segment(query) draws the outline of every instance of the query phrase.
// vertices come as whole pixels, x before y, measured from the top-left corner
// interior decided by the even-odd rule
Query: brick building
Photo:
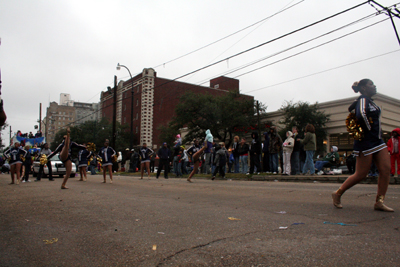
[[[160,146],[159,134],[160,136],[159,126],[167,124],[175,114],[175,107],[178,103],[180,97],[189,91],[198,94],[204,94],[221,95],[231,91],[239,92],[239,80],[226,77],[220,77],[210,80],[210,87],[201,86],[157,77],[156,72],[152,68],[144,69],[142,73],[126,81],[120,81],[116,89],[117,98],[116,115],[116,120],[123,125],[130,123],[131,115],[131,89],[133,84],[134,94],[134,111],[132,120],[134,136],[134,145],[145,143],[150,147],[156,148]],[[110,91],[102,92],[100,100],[101,117],[105,117],[112,121],[113,116],[114,88]],[[244,96],[252,99],[252,96]]]

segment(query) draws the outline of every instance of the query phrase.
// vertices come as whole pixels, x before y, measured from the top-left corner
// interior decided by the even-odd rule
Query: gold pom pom
[[[355,113],[351,112],[346,119],[346,124],[347,130],[349,133],[349,135],[353,136],[354,139],[357,140],[361,141],[364,137],[364,133],[362,128],[360,124],[358,122]]]
[[[112,157],[112,161],[113,163],[117,162],[118,157],[119,156],[115,155]]]
[[[24,162],[25,161],[25,157],[22,155],[20,155],[21,160]]]
[[[40,165],[44,165],[47,164],[47,156],[44,154],[42,154],[40,158]]]
[[[92,151],[95,152],[96,150],[96,145],[93,143],[89,142],[87,145],[87,147],[88,151]]]

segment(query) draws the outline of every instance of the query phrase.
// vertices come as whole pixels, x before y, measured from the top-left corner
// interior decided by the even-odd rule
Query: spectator
[[[308,174],[309,175],[314,175],[315,171],[313,161],[313,157],[316,150],[316,140],[315,129],[313,125],[312,124],[308,124],[305,129],[305,134],[306,132],[304,139],[297,139],[304,145],[304,149],[306,153],[306,158],[302,173],[304,175]]]
[[[234,158],[234,173],[239,173],[239,167],[240,163],[238,150],[239,144],[239,136],[235,136],[234,139],[234,141],[232,145],[232,154]]]
[[[212,180],[214,180],[217,173],[218,171],[222,178],[226,178],[225,177],[224,167],[226,166],[227,156],[227,152],[225,148],[224,143],[219,143],[221,144],[216,145],[215,150],[216,151],[214,161],[216,167],[213,173]]]
[[[264,135],[264,140],[262,148],[263,156],[263,172],[269,173],[270,172],[269,151],[269,146],[270,138],[268,132],[265,132]]]
[[[240,142],[238,151],[240,159],[240,161],[241,173],[246,174],[248,170],[248,160],[249,146],[246,142],[245,138],[243,137]]]
[[[400,128],[397,128],[392,131],[392,136],[389,140],[387,144],[389,153],[390,153],[391,167],[391,176],[394,176],[396,172],[395,166],[397,162],[397,175],[399,179],[400,177],[400,144],[399,140],[400,132]]]
[[[277,131],[275,126],[271,126],[269,134],[270,140],[269,144],[270,166],[271,171],[274,175],[278,173],[278,155],[279,153],[282,149],[282,140]]]
[[[140,157],[138,153],[133,149],[130,151],[132,151],[131,158],[131,168],[130,168],[132,172],[136,172]]]
[[[52,152],[49,148],[49,147],[48,143],[45,143],[43,148],[40,150],[39,159],[41,155],[46,155],[47,158]],[[54,181],[53,177],[52,176],[52,167],[51,162],[48,158],[46,165],[47,165],[49,181]],[[33,181],[40,181],[44,173],[44,165],[40,164],[39,171],[36,180]]]
[[[317,169],[319,175],[323,173],[322,170],[322,168],[328,164],[335,165],[339,162],[339,158],[338,149],[336,146],[332,146],[331,148],[331,152],[326,155],[322,160],[318,161],[316,161],[315,165],[315,169]]]
[[[298,137],[298,131],[297,126],[293,126],[292,129],[293,137],[294,141],[294,145],[293,150],[291,156],[291,174],[294,175],[299,175],[300,173],[300,154],[301,146],[299,141],[297,141]]]
[[[93,156],[90,162],[89,169],[91,173],[91,175],[95,175],[96,174],[96,170],[95,170],[97,165],[97,161],[96,156]]]
[[[29,146],[25,146],[25,149],[27,152],[25,156],[25,160],[23,162],[24,172],[24,176],[22,178],[22,182],[30,182],[29,178],[30,170],[31,172],[32,160],[32,156],[30,152],[29,151]]]
[[[210,174],[211,173],[211,169],[212,159],[211,160],[212,153],[213,141],[213,137],[210,130],[208,128],[205,133],[206,133],[205,143],[204,146],[206,146],[205,151],[204,149],[205,157],[205,172],[206,174]]]
[[[250,171],[248,174],[252,175],[254,172],[254,167],[256,167],[258,173],[258,175],[261,170],[260,162],[261,148],[261,144],[258,138],[258,134],[257,132],[253,132],[251,136],[252,136],[253,139],[250,148]]]
[[[166,142],[164,142],[162,146],[158,151],[157,154],[159,158],[159,163],[156,178],[158,179],[160,175],[162,169],[164,168],[164,178],[167,179],[168,179],[169,166],[170,159],[172,155],[171,151],[168,147]]]
[[[228,169],[227,173],[231,173],[233,172],[232,170],[233,165],[234,167],[235,159],[233,153],[234,152],[230,152],[228,159]]]
[[[294,144],[295,141],[294,141],[292,132],[290,131],[289,130],[286,134],[287,138],[284,142],[283,145],[283,169],[282,171],[283,175],[290,175],[291,173],[291,155],[293,150]]]

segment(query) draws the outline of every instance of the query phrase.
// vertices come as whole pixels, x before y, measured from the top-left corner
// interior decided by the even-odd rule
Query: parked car
[[[61,179],[65,174],[66,172],[66,169],[64,165],[59,158],[59,155],[56,155],[51,158],[52,174],[55,178],[58,174]],[[38,173],[39,173],[40,163],[39,158],[37,158],[33,163],[33,177],[37,177]],[[72,162],[72,168],[70,177],[75,177],[76,171],[76,166],[74,162]],[[47,165],[44,165],[44,176],[47,176],[49,172]]]

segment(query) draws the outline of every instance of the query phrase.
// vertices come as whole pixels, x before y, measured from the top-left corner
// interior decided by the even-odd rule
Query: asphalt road
[[[69,190],[60,190],[61,179],[51,182],[45,179],[37,183],[25,183],[18,185],[7,185],[10,181],[9,175],[0,175],[0,266],[400,266],[400,202],[400,185],[390,185],[385,204],[395,209],[395,213],[386,213],[373,210],[376,190],[376,185],[358,185],[347,192],[341,199],[344,207],[341,211],[333,207],[330,194],[340,184],[318,183],[297,183],[250,181],[229,181],[196,179],[190,184],[184,179],[163,179],[140,180],[136,177],[116,176],[113,183],[101,184],[102,176],[89,176],[88,182],[81,182],[75,177],[68,181]]]

